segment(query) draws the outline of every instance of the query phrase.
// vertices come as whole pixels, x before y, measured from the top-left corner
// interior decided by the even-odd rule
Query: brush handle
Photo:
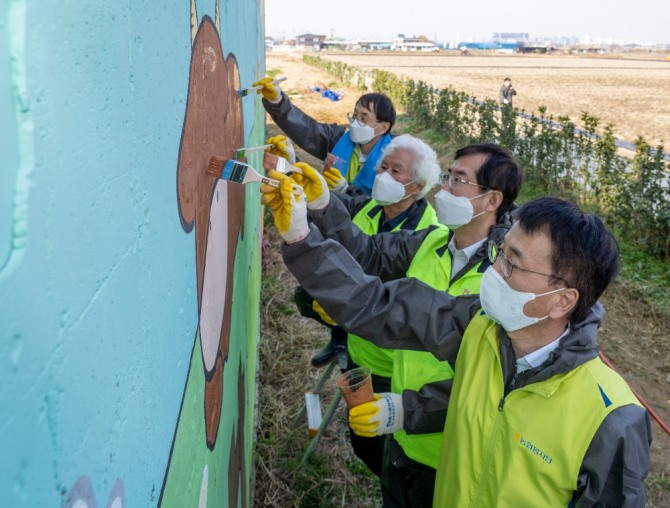
[[[279,189],[280,183],[278,180],[262,176],[260,176],[260,182],[271,186]]]
[[[266,145],[262,145],[255,147],[243,147],[236,150],[236,152],[241,152],[239,151],[248,152],[254,152],[264,150],[266,149],[274,146],[274,144],[264,144]]]
[[[286,174],[293,172],[293,173],[304,174],[301,168],[299,168],[290,164],[287,160],[282,157],[266,152],[263,159],[263,167],[267,170],[275,170],[281,173]]]
[[[270,178],[261,176],[260,179],[261,183],[269,185],[278,189],[281,183],[277,180]],[[297,184],[292,184],[293,194],[297,196],[303,194],[303,188]]]
[[[248,93],[251,91],[256,91],[261,89],[266,85],[258,85],[256,86],[251,87],[241,90],[240,89],[240,93],[244,92]],[[272,80],[273,81],[266,83],[269,84],[276,85],[286,80],[287,78],[285,77],[281,77],[283,78],[279,78]]]

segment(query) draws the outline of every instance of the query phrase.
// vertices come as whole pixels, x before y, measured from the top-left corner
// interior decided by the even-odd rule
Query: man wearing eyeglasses
[[[483,273],[490,264],[487,254],[487,240],[500,241],[511,225],[510,213],[522,183],[522,171],[512,156],[499,145],[487,143],[467,146],[456,151],[454,161],[442,179],[442,189],[434,196],[438,221],[447,227],[432,227],[422,231],[408,231],[368,236],[352,225],[345,209],[337,199],[332,199],[325,211],[311,214],[314,221],[324,235],[340,242],[356,259],[367,274],[390,280],[410,276],[421,280],[436,289],[454,295],[478,293]],[[350,411],[350,424],[356,433],[371,440],[380,435],[390,435],[384,445],[381,480],[384,507],[423,507],[431,504],[439,455],[453,375],[453,362],[441,361],[428,352],[396,350],[392,354],[391,393],[383,393],[379,399]],[[349,296],[343,292],[342,299]]]
[[[429,351],[441,360],[455,361],[455,373],[438,467],[433,507],[498,506],[597,506],[644,507],[651,438],[650,419],[622,378],[598,359],[597,331],[605,315],[598,299],[619,271],[618,247],[612,235],[600,219],[559,198],[540,198],[526,203],[518,210],[515,223],[501,242],[488,242],[487,249],[492,265],[484,271],[479,296],[453,297],[411,277],[382,283],[379,278],[366,276],[358,263],[336,242],[324,239],[316,227],[307,225],[305,200],[293,196],[288,179],[280,184],[285,206],[273,210],[286,242],[281,249],[287,267],[339,324],[382,347]],[[348,295],[347,302],[334,296],[340,291]],[[321,281],[332,281],[325,288]]]
[[[375,169],[383,150],[392,139],[391,131],[396,119],[396,112],[391,100],[385,94],[371,93],[365,94],[358,99],[353,112],[347,115],[348,126],[331,123],[320,123],[292,104],[288,97],[269,76],[254,83],[253,86],[263,86],[257,92],[263,95],[263,106],[273,120],[291,140],[312,156],[325,161],[329,152],[345,161],[341,173],[335,170],[331,171],[338,180],[336,190],[344,190],[349,185],[348,193],[361,192],[370,197],[375,177]]]

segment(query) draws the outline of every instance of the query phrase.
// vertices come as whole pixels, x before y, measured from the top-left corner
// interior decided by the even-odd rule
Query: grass
[[[304,402],[304,392],[313,388],[323,371],[310,366],[310,357],[330,338],[328,329],[299,315],[293,302],[293,293],[297,283],[285,267],[279,252],[281,241],[274,226],[271,214],[266,208],[262,263],[260,364],[259,369],[259,421],[254,455],[255,471],[254,506],[269,507],[333,508],[342,506],[373,507],[382,506],[378,480],[353,453],[349,443],[345,409],[341,404],[312,455],[302,464],[303,455],[309,441],[304,418],[294,422]],[[324,412],[334,392],[337,368],[322,391],[321,401]]]

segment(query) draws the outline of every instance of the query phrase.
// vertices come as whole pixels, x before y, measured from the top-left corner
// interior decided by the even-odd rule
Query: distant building
[[[356,39],[351,41],[353,46],[368,50],[385,50],[391,49],[392,45],[392,40],[380,40],[360,39]]]
[[[326,35],[317,35],[308,33],[296,36],[297,41],[297,45],[307,48],[316,49],[320,49],[322,46],[326,38]]]
[[[505,43],[518,42],[520,43],[529,41],[529,33],[505,32],[494,32],[492,38],[493,41],[500,43]]]
[[[483,50],[501,52],[510,53],[518,50],[519,45],[515,42],[505,42],[501,43],[497,42],[459,42],[458,47],[461,51],[466,50]]]
[[[439,47],[433,43],[416,37],[405,37],[404,34],[398,34],[398,37],[394,39],[391,43],[390,49],[394,51],[413,51],[436,52],[440,51]]]
[[[336,49],[345,50],[350,49],[352,45],[352,41],[347,40],[343,39],[325,39],[322,44],[322,47],[328,49]]]

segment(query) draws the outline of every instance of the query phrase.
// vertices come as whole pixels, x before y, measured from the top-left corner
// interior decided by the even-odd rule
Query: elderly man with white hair
[[[344,206],[352,223],[366,235],[403,230],[419,231],[438,223],[435,211],[425,198],[426,193],[438,183],[441,172],[435,151],[420,139],[405,134],[395,137],[384,149],[377,164],[376,174],[372,188],[372,198],[359,193],[351,195],[345,192],[348,184],[334,167],[324,170],[324,176],[333,193]],[[333,357],[347,347],[349,355],[349,368],[363,366],[371,368],[374,388],[384,393],[390,390],[393,352],[379,348],[370,342],[348,333],[330,319],[310,296],[299,287],[296,290],[296,302],[303,316],[314,318],[331,328],[331,338],[328,344],[314,355],[311,362],[315,366],[321,366],[331,361]],[[352,445],[355,452],[371,470],[380,477],[385,436],[369,438],[361,437],[351,432]]]

